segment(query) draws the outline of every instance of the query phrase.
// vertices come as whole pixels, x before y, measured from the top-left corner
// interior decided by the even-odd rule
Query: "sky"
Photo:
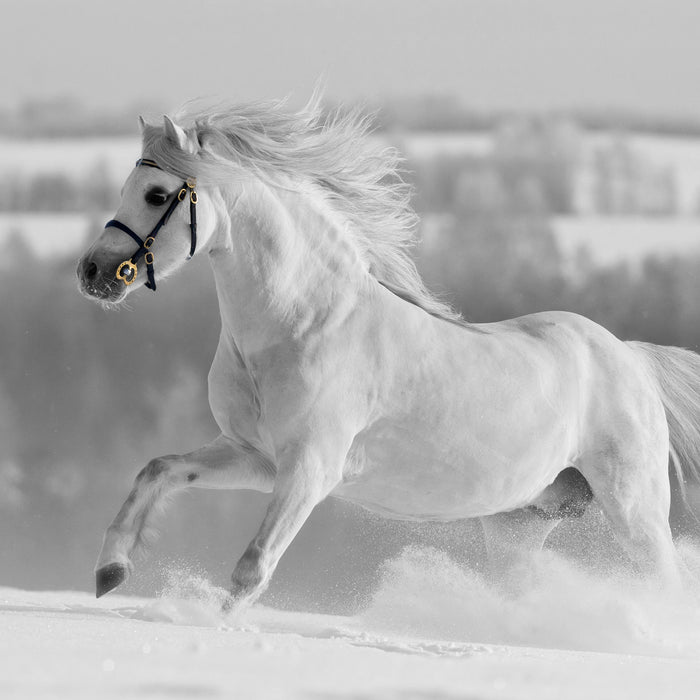
[[[466,105],[478,108],[546,109],[575,107],[632,109],[662,115],[690,117],[700,115],[700,2],[696,0],[288,0],[21,0],[0,0],[2,15],[0,26],[0,107],[12,107],[26,99],[70,95],[93,107],[135,103],[164,103],[175,106],[194,97],[217,97],[237,101],[290,95],[302,101],[322,77],[329,97],[338,100],[376,100],[423,95],[456,96]]]

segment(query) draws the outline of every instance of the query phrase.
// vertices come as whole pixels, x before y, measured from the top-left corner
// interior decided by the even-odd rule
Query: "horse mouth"
[[[81,294],[90,300],[109,305],[114,305],[120,303],[126,296],[127,291],[125,285],[115,278],[110,279],[102,277],[98,279],[87,279],[82,275],[78,273],[78,287]]]
[[[115,280],[115,284],[101,285],[95,285],[81,281],[79,284],[79,289],[82,295],[90,300],[110,305],[115,305],[120,303],[126,296],[126,290],[123,285]]]

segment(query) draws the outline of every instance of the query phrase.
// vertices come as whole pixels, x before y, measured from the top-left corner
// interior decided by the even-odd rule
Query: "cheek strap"
[[[116,219],[112,219],[106,223],[105,228],[114,227],[129,235],[139,246],[133,256],[119,265],[116,272],[116,278],[128,286],[134,282],[138,273],[137,263],[143,255],[146,264],[147,278],[145,286],[154,291],[156,287],[154,268],[154,256],[150,249],[160,229],[165,225],[176,208],[187,196],[189,191],[190,209],[190,223],[191,243],[190,250],[187,260],[191,259],[196,250],[197,236],[196,206],[198,199],[195,179],[185,181],[165,212],[148,236],[144,240],[129,227]],[[137,166],[144,165],[151,167],[159,167],[154,163],[143,159],[137,162]]]

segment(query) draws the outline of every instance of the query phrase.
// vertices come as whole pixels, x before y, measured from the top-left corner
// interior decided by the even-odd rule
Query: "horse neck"
[[[223,323],[236,336],[249,338],[256,345],[274,342],[281,337],[298,337],[312,330],[321,328],[352,308],[369,275],[355,244],[348,232],[346,223],[312,188],[294,189],[274,188],[255,180],[230,198],[226,224],[230,229],[228,246],[211,251]]]

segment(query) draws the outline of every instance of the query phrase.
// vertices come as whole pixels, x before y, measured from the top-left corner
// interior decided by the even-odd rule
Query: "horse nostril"
[[[89,280],[94,279],[97,274],[98,270],[97,266],[94,262],[90,262],[85,265],[84,270],[85,278]]]

